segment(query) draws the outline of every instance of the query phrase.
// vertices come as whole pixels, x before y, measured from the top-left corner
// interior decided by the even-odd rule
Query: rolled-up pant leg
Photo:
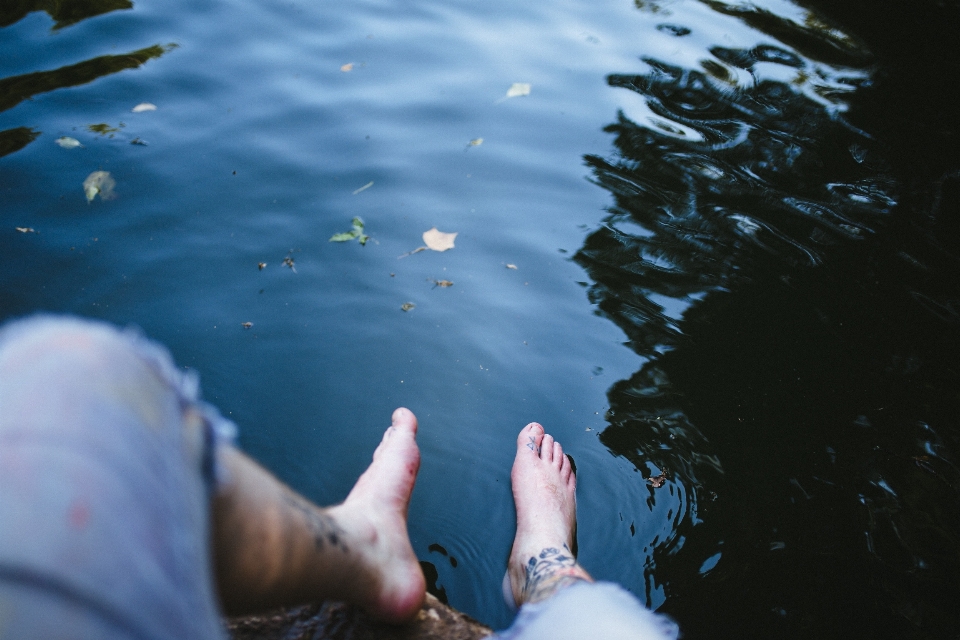
[[[214,446],[232,427],[209,407],[198,402],[195,379],[176,369],[166,351],[131,332],[121,332],[105,324],[69,319],[44,317],[13,323],[0,330],[0,638],[93,638],[104,640],[119,638],[224,638],[212,582],[209,549],[209,494],[216,470]]]
[[[618,585],[607,582],[588,583],[583,582],[562,589],[548,599],[534,604],[523,605],[511,627],[492,636],[487,640],[677,640],[678,627],[666,617],[648,610],[631,594]]]

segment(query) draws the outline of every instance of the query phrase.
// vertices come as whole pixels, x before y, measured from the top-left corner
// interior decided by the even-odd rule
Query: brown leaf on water
[[[453,286],[454,282],[447,280],[433,280],[435,287],[439,286],[440,287],[444,288],[448,287]]]
[[[293,258],[289,256],[284,258],[282,264],[288,267],[295,273],[297,273],[295,266],[295,262]]]
[[[261,271],[267,266],[267,263],[265,262],[258,262],[258,270],[262,270]]]
[[[459,232],[448,233],[442,232],[435,227],[423,233],[422,238],[427,248],[435,251],[442,252],[454,248],[454,241]]]
[[[354,64],[352,63],[348,63],[343,65],[340,67],[341,72],[349,72],[353,70]]]
[[[414,303],[410,302],[406,302],[401,305],[401,309],[405,312],[407,312],[411,310],[416,306]]]
[[[251,322],[244,322],[240,325],[245,329],[250,329],[253,325],[253,323]]]
[[[665,483],[667,477],[665,472],[661,472],[658,476],[651,477],[646,479],[654,488],[661,488]]]

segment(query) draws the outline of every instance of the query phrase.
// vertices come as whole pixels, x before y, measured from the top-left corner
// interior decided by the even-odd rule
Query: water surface
[[[494,627],[510,622],[498,590],[515,523],[508,479],[516,431],[531,419],[544,423],[578,462],[581,561],[598,578],[619,581],[649,605],[672,613],[691,637],[754,631],[762,635],[899,637],[955,632],[957,508],[956,229],[956,154],[916,153],[910,141],[952,140],[953,130],[930,132],[941,102],[896,84],[894,69],[929,70],[936,52],[889,49],[870,21],[833,7],[830,14],[778,0],[739,6],[712,1],[515,3],[425,2],[76,2],[59,14],[4,9],[0,22],[0,192],[3,204],[1,312],[7,318],[46,309],[136,324],[201,373],[205,394],[241,427],[241,445],[290,484],[321,504],[341,500],[366,464],[393,407],[406,404],[420,416],[423,463],[410,514],[412,542],[452,604]],[[80,184],[96,169],[116,178],[116,199],[87,202]],[[433,226],[458,234],[454,250],[409,254]],[[363,218],[370,242],[328,243],[355,215]],[[926,24],[946,24],[937,8],[910,14]],[[530,95],[504,99],[516,82],[531,84]],[[53,143],[66,134],[85,146],[67,150]],[[659,489],[645,479],[661,473],[668,479]],[[131,112],[142,101],[157,105],[156,111]]]

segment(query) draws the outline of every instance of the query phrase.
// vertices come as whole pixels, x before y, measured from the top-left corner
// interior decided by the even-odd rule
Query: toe
[[[392,417],[392,422],[391,427],[399,431],[407,432],[412,434],[416,433],[418,425],[416,417],[408,408],[400,407],[393,412]]]
[[[553,462],[556,467],[560,469],[565,458],[560,443],[555,441],[553,449]]]
[[[553,462],[554,448],[555,442],[553,437],[549,434],[545,434],[542,441],[541,447],[540,458],[548,462]]]
[[[563,454],[561,449],[559,460],[559,468],[561,479],[565,484],[569,476],[571,469],[569,460],[567,456]]]
[[[537,454],[541,446],[544,435],[544,428],[538,423],[534,422],[529,424],[520,432],[517,442],[518,452],[530,452]]]

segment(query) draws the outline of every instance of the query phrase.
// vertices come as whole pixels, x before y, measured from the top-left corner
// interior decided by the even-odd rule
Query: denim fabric
[[[69,318],[39,317],[10,324],[0,330],[0,640],[35,638],[177,638],[182,640],[224,638],[212,580],[209,549],[209,496],[217,475],[215,447],[231,439],[235,427],[198,399],[197,377],[176,368],[166,350],[131,331],[120,331],[105,324]]]
[[[510,628],[491,636],[487,640],[676,640],[678,636],[678,627],[666,617],[648,610],[631,594],[616,584],[604,582],[591,583],[581,582],[559,591],[549,599],[533,604],[524,604]]]

